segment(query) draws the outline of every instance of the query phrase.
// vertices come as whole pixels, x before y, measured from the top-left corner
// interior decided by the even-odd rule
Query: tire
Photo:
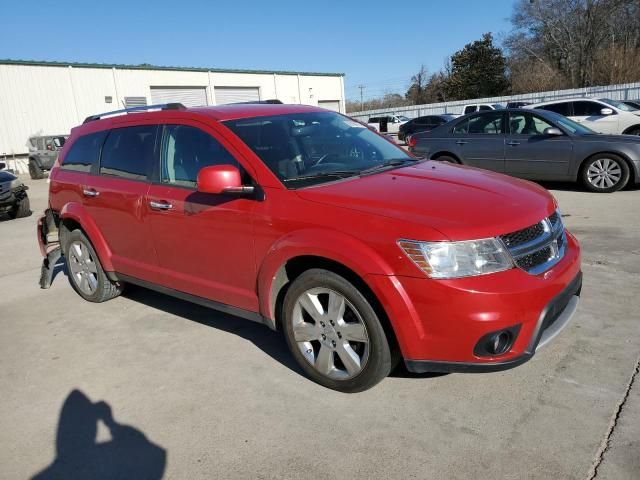
[[[44,178],[44,173],[42,169],[35,161],[31,160],[29,162],[29,171],[31,179],[40,179]]]
[[[9,217],[13,219],[27,217],[31,215],[32,213],[30,209],[30,201],[26,193],[21,200],[17,201],[13,209],[8,212]]]
[[[612,154],[598,154],[591,157],[583,163],[580,173],[580,177],[583,184],[587,189],[593,192],[604,193],[610,193],[622,189],[627,183],[630,177],[630,171],[626,162],[619,156]]]
[[[375,311],[362,293],[343,277],[324,269],[310,269],[294,280],[285,296],[282,312],[282,323],[286,341],[293,356],[309,378],[321,385],[340,392],[353,393],[368,390],[390,374],[397,356],[393,355],[383,328]],[[334,315],[329,307],[330,303],[337,308]]]
[[[95,251],[90,242],[81,230],[77,229],[66,233],[63,248],[67,270],[70,282],[75,291],[85,300],[96,303],[100,303],[116,297],[123,291],[122,285],[111,281],[106,275]]]

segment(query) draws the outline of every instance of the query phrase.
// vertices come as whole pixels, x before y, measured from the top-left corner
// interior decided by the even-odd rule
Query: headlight
[[[482,275],[507,270],[514,266],[511,256],[500,241],[494,238],[456,242],[421,242],[409,240],[399,240],[398,244],[407,256],[428,276],[432,278],[443,279]]]
[[[19,187],[22,186],[23,183],[22,182],[18,177],[10,182],[10,189],[14,189]]]

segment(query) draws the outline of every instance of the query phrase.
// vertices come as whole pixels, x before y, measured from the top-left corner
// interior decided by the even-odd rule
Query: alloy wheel
[[[343,295],[331,289],[318,287],[310,289],[302,293],[295,302],[292,318],[293,333],[296,344],[306,361],[323,375],[332,379],[343,380],[355,377],[362,371],[369,357],[369,339],[366,326],[359,312]]]
[[[603,158],[595,161],[588,167],[587,176],[588,181],[594,186],[599,189],[607,189],[612,187],[619,183],[622,176],[622,169],[618,162],[612,159],[607,158]]]
[[[98,275],[97,266],[86,245],[79,241],[73,241],[70,246],[68,251],[69,261],[69,267],[75,284],[85,295],[91,295],[95,292],[98,285]]]

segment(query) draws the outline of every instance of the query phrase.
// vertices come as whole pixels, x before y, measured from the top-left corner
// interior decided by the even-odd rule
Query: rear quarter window
[[[83,172],[89,172],[95,164],[96,166],[100,155],[100,151],[106,135],[106,131],[102,131],[85,135],[78,138],[71,146],[61,163],[61,169]]]

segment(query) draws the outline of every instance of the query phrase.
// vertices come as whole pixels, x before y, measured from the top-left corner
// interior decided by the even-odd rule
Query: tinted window
[[[476,106],[467,106],[464,110],[463,114],[465,114],[472,113],[476,111]]]
[[[427,125],[432,122],[430,122],[431,117],[419,117],[412,121],[417,125]]]
[[[600,112],[602,108],[607,108],[596,102],[584,101],[577,101],[573,103],[573,116],[601,116]]]
[[[153,125],[142,125],[115,129],[110,132],[105,143],[100,164],[100,174],[111,175],[136,180],[146,180],[149,167],[153,159],[155,141],[157,126]]]
[[[66,154],[61,164],[62,169],[85,172],[89,172],[92,166],[97,164],[104,139],[106,135],[106,131],[102,131],[80,137],[71,145],[70,149]]]
[[[196,188],[197,178],[198,173],[203,167],[215,165],[232,165],[240,168],[239,164],[231,154],[214,138],[205,132],[194,127],[179,125],[167,125],[164,130],[161,151],[161,164],[160,179],[162,183]]]
[[[503,114],[498,112],[474,116],[461,122],[454,128],[453,133],[457,133],[461,134],[465,133],[474,134],[501,134],[504,132],[503,125]]]
[[[554,112],[565,116],[569,116],[571,114],[570,109],[570,102],[563,102],[542,106],[538,108]]]
[[[489,106],[485,105],[481,105],[480,107],[479,105],[479,110],[482,111],[494,110]]]
[[[509,118],[510,134],[531,135],[541,135],[546,128],[552,128],[553,126],[542,119],[530,113],[510,113]]]

